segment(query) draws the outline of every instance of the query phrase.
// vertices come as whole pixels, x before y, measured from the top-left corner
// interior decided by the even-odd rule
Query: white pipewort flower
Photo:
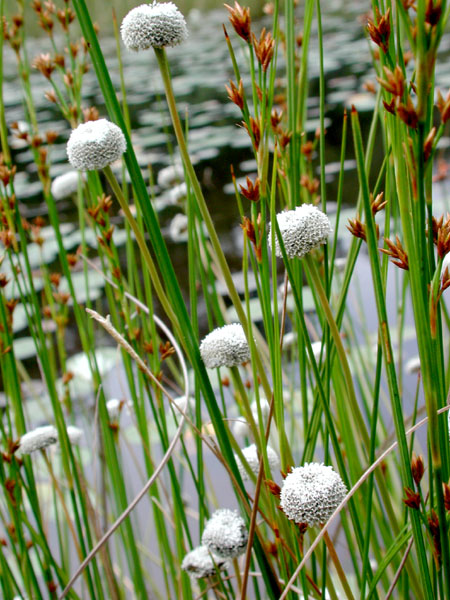
[[[233,435],[236,437],[241,437],[250,436],[251,433],[250,428],[246,420],[242,416],[234,421],[232,427]],[[260,405],[262,418],[264,423],[266,422],[270,411],[270,406],[266,398],[260,396]],[[250,406],[253,417],[256,423],[259,421],[258,416],[258,410],[256,400],[254,400]]]
[[[69,171],[55,178],[52,182],[51,187],[51,191],[52,195],[55,200],[61,200],[67,198],[72,195],[76,193],[78,189],[79,173],[76,171]]]
[[[213,513],[211,517],[207,522],[202,537],[202,544],[206,546],[209,551],[223,558],[234,558],[244,553],[245,551],[248,539],[248,534],[244,520],[239,515],[237,512],[229,509],[219,509]]]
[[[408,360],[405,366],[405,369],[406,373],[411,374],[417,374],[420,370],[421,365],[419,356],[415,356]]]
[[[281,491],[280,500],[280,505],[288,519],[292,520],[297,523],[305,523],[309,526],[326,523],[334,511],[346,495],[347,489],[339,474],[334,471],[332,467],[317,463],[306,463],[301,467],[293,468],[284,481]]]
[[[187,572],[191,578],[198,579],[208,577],[214,575],[216,572],[216,567],[220,570],[228,568],[228,561],[209,552],[207,546],[202,545],[195,548],[187,554],[185,556],[181,564],[181,569]]]
[[[173,2],[160,3],[155,1],[151,4],[143,4],[131,10],[125,17],[122,22],[120,30],[123,42],[128,49],[135,51],[144,50],[150,48],[161,48],[167,46],[175,46],[186,40],[188,35],[185,18]]]
[[[67,153],[69,161],[74,168],[81,171],[99,170],[114,162],[120,158],[126,149],[126,142],[125,137],[121,129],[116,125],[105,119],[101,119],[81,124],[73,130],[67,144]]]
[[[56,428],[52,425],[45,426],[39,427],[25,434],[20,438],[18,451],[19,455],[28,454],[47,447],[58,442],[58,436]]]
[[[124,403],[122,400],[116,399],[111,399],[106,402],[106,407],[110,421],[118,421],[120,416],[121,411],[123,407]]]
[[[278,214],[276,218],[279,226],[286,253],[289,258],[302,257],[319,245],[325,243],[332,230],[328,216],[311,204],[304,204],[292,210],[285,211]],[[275,255],[282,258],[282,254],[277,235],[275,235]],[[268,243],[271,247],[271,225],[270,223],[268,238]]]
[[[243,455],[253,473],[257,475],[259,471],[259,459],[256,446],[257,445],[253,444],[241,450]],[[271,446],[267,446],[267,457],[271,471],[279,468],[280,464],[279,458],[276,452]],[[235,454],[236,462],[240,473],[243,480],[248,480],[249,477],[245,468],[238,456]]]
[[[173,399],[173,404],[185,413],[195,410],[195,400],[191,397],[188,398],[187,403],[186,400],[186,396],[184,395],[185,396],[180,396]],[[175,414],[179,415],[180,414],[176,408],[175,410]]]
[[[268,418],[270,410],[270,406],[269,403],[265,397],[261,396],[259,399],[260,406],[262,418],[265,424]],[[256,422],[258,423],[258,409],[257,400],[253,400],[250,406],[252,414]]]
[[[84,434],[83,430],[75,426],[68,426],[67,428],[67,432],[68,438],[70,443],[74,445],[78,445],[80,442]]]
[[[249,436],[250,434],[250,429],[245,419],[243,418],[239,418],[234,421],[232,426],[232,430],[234,437],[241,437]]]
[[[182,165],[178,163],[173,164],[175,165],[170,165],[162,169],[158,172],[157,179],[157,183],[161,188],[167,189],[171,187],[175,184],[178,184],[182,182],[184,178],[184,171]]]
[[[250,350],[248,344],[242,325],[237,323],[236,323],[217,328],[207,335],[202,341],[200,345],[200,353],[204,363],[207,368],[214,368],[223,366],[230,367],[237,366],[249,360],[250,360]]]
[[[179,213],[174,216],[169,226],[169,234],[172,241],[176,243],[182,242],[186,242],[188,239],[188,219],[186,215],[181,213]]]

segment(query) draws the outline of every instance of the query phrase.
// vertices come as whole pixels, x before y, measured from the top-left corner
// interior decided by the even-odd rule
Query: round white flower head
[[[188,35],[185,18],[173,2],[161,3],[155,1],[150,4],[143,4],[131,10],[124,18],[121,25],[121,33],[122,39],[126,47],[130,50],[137,51],[147,49],[151,47],[156,48],[161,48],[167,46],[174,46],[184,41]]]
[[[52,181],[51,188],[51,192],[55,200],[61,200],[66,198],[76,193],[78,189],[78,185],[79,175],[77,171],[69,171],[62,175],[57,177]]]
[[[261,396],[259,400],[260,404],[261,414],[264,422],[267,421],[269,414],[270,410],[270,406],[266,398]],[[258,408],[256,398],[251,404],[250,408],[253,416],[256,422],[258,422]]]
[[[216,567],[219,569],[223,569],[228,567],[228,561],[210,553],[207,547],[202,545],[195,548],[187,554],[185,556],[181,564],[181,569],[187,572],[191,578],[198,579],[208,577],[214,575],[216,572]]]
[[[239,418],[234,421],[232,426],[232,430],[234,437],[238,437],[242,436],[242,437],[251,435],[250,434],[250,429],[247,423],[244,418]]]
[[[67,429],[67,433],[69,440],[71,444],[78,445],[80,442],[84,434],[83,430],[75,426],[68,426]]]
[[[106,402],[106,407],[110,421],[118,421],[120,416],[121,411],[123,407],[123,401],[118,399],[111,399]]]
[[[20,455],[25,454],[29,454],[33,452],[47,447],[58,442],[58,436],[56,428],[51,425],[39,427],[23,435],[19,441],[20,445],[18,450]]]
[[[200,345],[200,352],[204,363],[207,368],[214,368],[223,366],[230,367],[237,366],[249,360],[250,358],[250,351],[242,325],[237,323],[236,323],[217,328],[207,335],[202,341]]]
[[[277,215],[277,220],[287,256],[291,258],[304,256],[318,245],[326,243],[328,237],[332,231],[329,219],[325,214],[316,207],[310,204],[304,204],[292,210],[282,212]],[[277,236],[275,236],[275,255],[282,258],[282,253]],[[271,244],[271,225],[269,228],[268,241],[270,247]]]
[[[103,168],[119,159],[126,150],[126,142],[125,137],[121,129],[113,123],[105,119],[101,119],[81,124],[73,130],[67,144],[67,153],[70,164],[76,169],[82,171],[98,170]]]
[[[184,171],[182,165],[178,163],[173,164],[175,165],[170,165],[162,169],[158,172],[157,179],[157,184],[161,187],[167,189],[174,185],[174,184],[178,184],[184,180]]]
[[[305,523],[309,526],[325,523],[346,495],[347,489],[339,474],[334,471],[332,467],[317,463],[306,463],[301,467],[293,468],[284,481],[281,491],[280,500],[280,506],[287,517],[297,523]]]
[[[408,360],[405,366],[405,369],[406,373],[411,374],[416,374],[420,371],[421,367],[420,358],[419,356],[415,356]]]
[[[186,242],[188,239],[188,218],[185,214],[179,213],[174,216],[169,226],[169,234],[172,241],[176,243],[182,242]]]
[[[257,476],[259,469],[259,460],[256,445],[253,444],[241,450],[253,473]],[[267,446],[267,456],[269,464],[271,470],[275,470],[279,468],[280,464],[279,458],[276,452],[271,446]],[[248,480],[249,478],[246,469],[236,454],[235,457],[239,471],[243,480]]]
[[[207,522],[202,537],[202,544],[206,546],[209,551],[223,558],[235,558],[245,552],[248,539],[248,534],[244,520],[239,515],[237,512],[229,509],[219,509],[213,513],[211,517]]]

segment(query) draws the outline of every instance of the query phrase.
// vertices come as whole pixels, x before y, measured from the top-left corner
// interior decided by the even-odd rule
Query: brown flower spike
[[[250,10],[248,7],[244,8],[235,0],[234,7],[232,7],[226,4],[224,5],[230,13],[229,19],[235,30],[238,35],[248,43],[251,43],[251,23]]]
[[[367,28],[372,41],[381,48],[385,54],[388,52],[389,39],[390,35],[390,7],[385,14],[381,15],[378,9],[376,9],[375,16],[377,24],[371,19],[368,20]]]

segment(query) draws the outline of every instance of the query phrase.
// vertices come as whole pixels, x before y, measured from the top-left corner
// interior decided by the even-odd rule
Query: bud
[[[413,452],[411,464],[411,470],[413,478],[417,486],[419,486],[424,474],[424,468],[423,457],[420,455],[417,457],[415,453]]]

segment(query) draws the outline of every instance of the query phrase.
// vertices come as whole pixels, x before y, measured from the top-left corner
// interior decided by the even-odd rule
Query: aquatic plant
[[[238,323],[234,323],[217,328],[211,332],[201,341],[200,348],[201,357],[207,368],[214,368],[222,366],[231,367],[237,366],[249,360],[250,358],[250,350],[242,325]]]
[[[205,525],[202,535],[202,544],[212,553],[222,558],[235,558],[241,555],[245,551],[248,539],[248,532],[244,520],[239,516],[238,512],[228,509],[220,509],[215,511]]]
[[[123,19],[120,30],[123,42],[128,49],[135,51],[145,50],[151,48],[162,48],[166,46],[174,46],[184,42],[188,35],[186,24],[184,17],[173,2],[157,2],[156,0],[149,4],[143,4],[131,10]]]
[[[289,472],[282,485],[280,495],[280,506],[287,517],[297,523],[304,523],[309,526],[326,523],[332,514],[346,496],[347,489],[340,476],[329,466],[318,463],[306,463],[302,466],[294,468]]]
[[[80,124],[77,128],[72,131],[67,144],[67,154],[70,164],[76,169],[82,171],[89,171],[102,169],[119,159],[126,150],[126,143],[124,135],[118,126],[105,119],[99,119],[94,121],[90,121]]]

